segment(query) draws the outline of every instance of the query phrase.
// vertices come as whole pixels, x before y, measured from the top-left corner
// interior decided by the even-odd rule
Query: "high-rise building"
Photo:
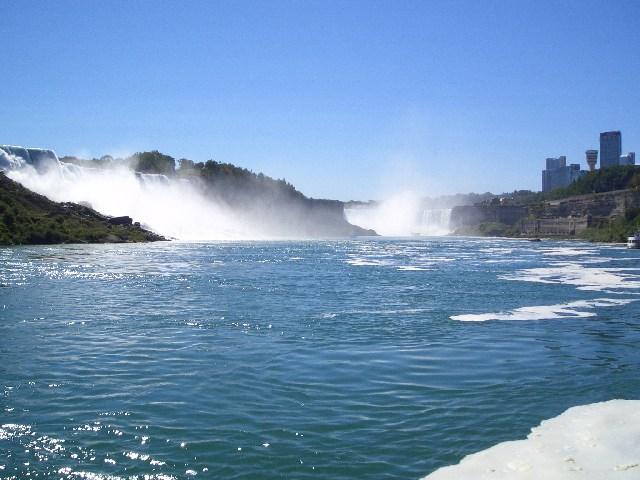
[[[574,164],[566,165],[566,156],[561,156],[556,158],[546,158],[546,169],[542,171],[542,191],[545,192],[560,188],[566,187],[575,181],[586,172],[580,170],[580,164]]]
[[[566,167],[566,156],[560,156],[556,158],[552,157],[546,159],[546,169],[549,170],[555,170],[561,168]]]
[[[628,153],[620,156],[619,160],[619,164],[622,165],[635,165],[635,152],[630,152]]]
[[[586,153],[586,161],[589,167],[589,171],[594,171],[596,166],[598,154],[598,150],[588,150],[584,153]]]
[[[601,169],[618,165],[620,160],[621,152],[621,131],[610,131],[608,132],[604,132],[600,134],[600,154],[601,160],[600,159]]]

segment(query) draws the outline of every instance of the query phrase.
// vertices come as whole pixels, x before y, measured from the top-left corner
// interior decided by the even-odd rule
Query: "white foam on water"
[[[539,306],[530,306],[518,308],[506,312],[475,314],[468,314],[456,315],[449,317],[453,320],[468,322],[479,322],[495,320],[511,321],[516,320],[545,320],[567,318],[583,318],[597,316],[593,310],[597,307],[605,307],[625,305],[635,301],[635,299],[619,299],[599,298],[591,300],[580,300],[563,304]]]
[[[564,480],[568,479],[583,480],[640,479],[640,400],[611,400],[605,402],[573,407],[556,417],[544,421],[532,430],[525,440],[507,441],[466,457],[458,464],[440,468],[422,480],[481,480],[485,479],[500,480]]]
[[[606,289],[640,289],[640,276],[628,272],[637,270],[626,268],[613,268],[585,266],[579,263],[554,263],[547,267],[534,268],[521,270],[512,274],[503,275],[498,278],[506,280],[521,281],[541,283],[574,285],[578,290],[593,291],[602,291]]]
[[[544,248],[539,250],[546,256],[572,256],[595,255],[599,252],[595,249],[582,248],[570,247],[554,247],[552,248]]]
[[[389,263],[388,261],[371,258],[351,258],[345,261],[347,263],[354,266],[377,266],[388,265]]]
[[[477,250],[482,253],[495,254],[500,256],[505,255],[510,255],[512,254],[514,250],[513,248],[497,247],[491,247],[487,248],[481,248]]]
[[[548,266],[525,269],[498,276],[503,280],[574,286],[577,290],[598,292],[602,294],[635,296],[640,295],[640,268],[626,267],[608,267],[600,264],[620,260],[616,258],[599,256],[600,250],[592,248],[562,247],[540,249],[543,255],[554,257],[566,256],[574,258],[563,260],[559,258],[549,262]],[[537,306],[527,306],[504,312],[456,315],[449,317],[454,320],[465,321],[511,320],[534,320],[591,317],[596,316],[594,308],[628,304],[634,299],[622,299],[598,298],[590,300],[582,300],[561,304]]]

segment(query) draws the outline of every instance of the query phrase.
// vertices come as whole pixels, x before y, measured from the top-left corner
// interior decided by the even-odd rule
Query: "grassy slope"
[[[70,203],[56,203],[23,187],[0,172],[0,245],[27,244],[82,243],[127,242],[140,242],[162,240],[160,236],[134,225],[111,225],[106,217],[89,208]]]

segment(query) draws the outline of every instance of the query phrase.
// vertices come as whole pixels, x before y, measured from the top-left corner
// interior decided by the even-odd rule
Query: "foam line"
[[[619,268],[587,267],[578,263],[555,263],[548,267],[535,268],[522,270],[508,275],[504,275],[499,278],[507,280],[554,284],[564,284],[576,286],[578,290],[595,291],[602,291],[606,289],[640,289],[640,277],[636,274],[627,273],[635,269]]]
[[[494,320],[505,320],[509,321],[516,320],[545,320],[565,318],[583,318],[597,316],[593,310],[597,307],[605,307],[625,305],[635,301],[634,299],[621,299],[599,298],[591,300],[580,300],[563,304],[540,306],[530,306],[518,308],[507,312],[456,315],[449,317],[453,320],[469,322],[478,322]]]

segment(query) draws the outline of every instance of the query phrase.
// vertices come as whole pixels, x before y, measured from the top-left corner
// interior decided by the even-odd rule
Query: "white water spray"
[[[0,146],[0,169],[7,171],[7,176],[33,191],[59,202],[89,203],[92,208],[106,215],[117,216],[128,215],[150,230],[166,236],[183,240],[230,240],[271,238],[275,236],[265,228],[256,228],[247,216],[209,198],[188,180],[171,179],[163,175],[137,173],[123,165],[105,168],[91,168],[60,162],[54,152],[47,150]]]
[[[447,208],[429,208],[418,195],[410,192],[404,192],[392,196],[382,202],[376,204],[356,206],[346,209],[345,213],[349,222],[364,228],[373,229],[381,235],[390,236],[436,236],[450,233],[449,224],[451,209]]]

